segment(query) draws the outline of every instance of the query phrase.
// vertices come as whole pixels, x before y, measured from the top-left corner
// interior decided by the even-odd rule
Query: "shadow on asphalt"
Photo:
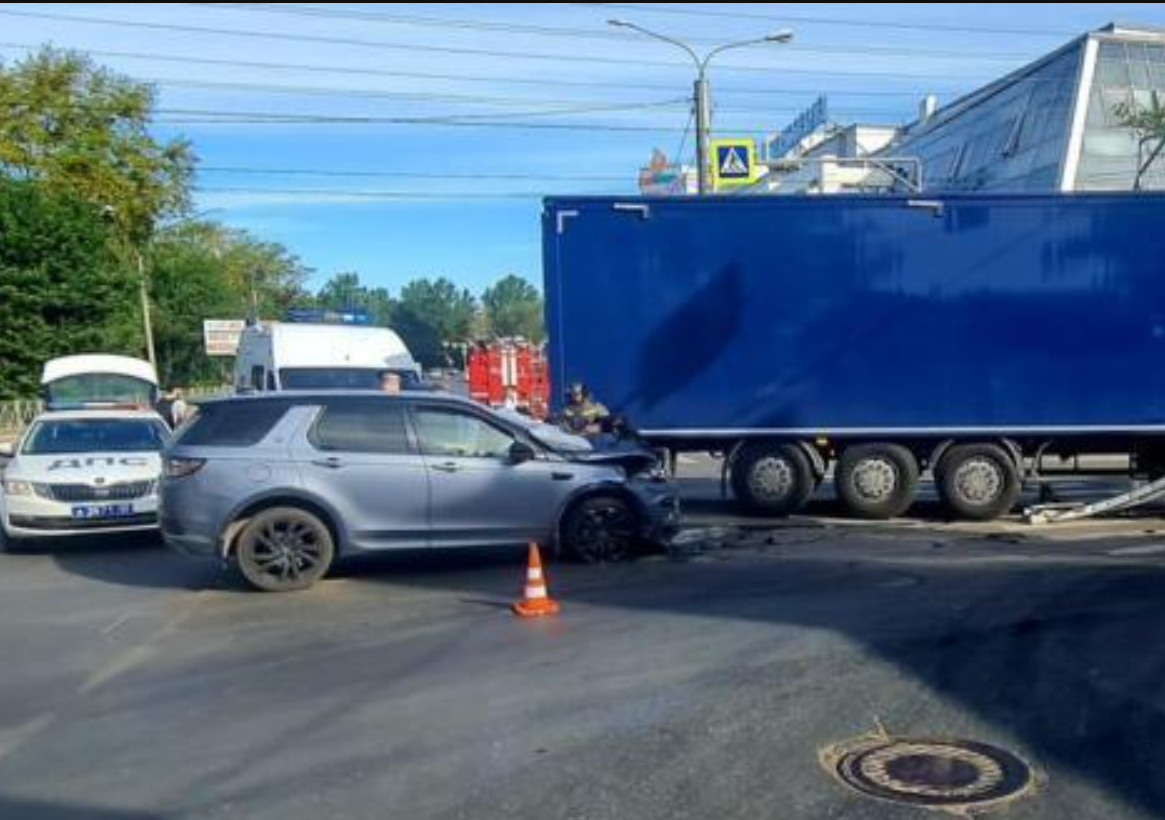
[[[163,815],[154,813],[118,810],[67,804],[34,802],[10,798],[0,795],[0,817],[9,820],[162,820]]]
[[[916,585],[891,588],[873,579],[886,577],[887,565],[865,559],[868,553],[825,558],[775,554],[770,562],[715,560],[668,564],[650,574],[650,584],[633,566],[620,568],[617,583],[567,583],[554,590],[564,605],[587,604],[633,613],[656,612],[827,630],[865,646],[870,653],[927,686],[938,698],[958,703],[1001,730],[1015,733],[1040,764],[1075,770],[1108,793],[1155,814],[1165,815],[1165,710],[1161,705],[1165,666],[1160,637],[1165,634],[1165,565],[1036,561],[916,561],[899,557],[899,568],[917,579]],[[99,543],[52,548],[51,555],[64,571],[108,583],[140,587],[182,589],[239,589],[238,583],[210,562],[186,559],[148,541],[129,549],[104,550]],[[524,550],[407,552],[349,559],[335,570],[338,577],[452,592],[473,601],[484,593],[473,571],[522,565]],[[61,813],[7,812],[0,802],[0,816],[116,819],[124,816],[62,807]],[[968,547],[980,557],[992,557],[989,544]]]
[[[39,556],[48,557],[63,571],[71,575],[111,585],[149,589],[168,590],[241,589],[241,585],[234,582],[231,575],[214,562],[187,558],[168,549],[155,533],[137,533],[130,535],[108,535],[49,540],[20,544],[14,558]]]
[[[48,556],[63,571],[73,576],[111,585],[143,589],[236,592],[248,595],[260,594],[249,588],[236,571],[211,560],[185,556],[170,550],[152,533],[126,538],[102,537],[46,542],[21,548],[15,557]],[[448,576],[503,566],[518,566],[526,560],[526,546],[509,548],[438,550],[406,550],[347,557],[338,562],[329,574],[329,578],[355,578],[390,582],[415,583],[425,579],[437,586]]]
[[[329,574],[329,578],[356,578],[364,580],[382,580],[388,582],[415,582],[439,584],[443,578],[468,572],[511,566],[523,565],[527,557],[527,546],[482,549],[402,550],[373,555],[362,555],[345,558]]]
[[[1075,771],[1115,799],[1165,817],[1165,710],[1160,706],[1165,656],[1159,649],[1165,629],[1165,566],[1099,561],[1094,564],[990,560],[996,547],[981,538],[971,547],[982,561],[896,561],[894,566],[911,585],[892,584],[887,564],[857,556],[836,558],[779,557],[766,564],[711,559],[667,566],[643,584],[631,566],[618,573],[618,583],[568,583],[555,586],[555,596],[568,612],[572,603],[635,612],[670,613],[831,631],[863,646],[873,656],[929,688],[938,699],[957,704],[1020,741],[1039,767]],[[448,556],[399,565],[381,563],[362,580],[451,590],[466,597],[481,592],[466,575],[448,571]],[[458,557],[458,570],[520,559]],[[913,731],[941,732],[942,727],[911,727]],[[879,701],[876,691],[864,695],[873,705]],[[881,714],[894,730],[896,716]]]

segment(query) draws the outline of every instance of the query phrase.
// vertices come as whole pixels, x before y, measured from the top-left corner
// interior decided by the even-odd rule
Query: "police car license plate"
[[[113,519],[131,517],[134,513],[133,506],[129,504],[103,504],[99,505],[84,505],[71,507],[72,518],[80,520]]]

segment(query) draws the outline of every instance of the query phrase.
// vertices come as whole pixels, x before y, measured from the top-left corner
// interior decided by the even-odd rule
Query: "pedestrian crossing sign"
[[[756,142],[751,139],[722,139],[711,142],[711,165],[713,188],[718,191],[742,187],[753,183],[756,179]]]

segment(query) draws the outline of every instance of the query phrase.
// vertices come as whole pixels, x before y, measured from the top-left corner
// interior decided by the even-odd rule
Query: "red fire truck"
[[[509,407],[526,413],[535,418],[545,419],[549,411],[550,390],[547,364],[542,346],[520,339],[506,339],[477,343],[470,348],[467,359],[467,375],[470,398],[492,407]]]

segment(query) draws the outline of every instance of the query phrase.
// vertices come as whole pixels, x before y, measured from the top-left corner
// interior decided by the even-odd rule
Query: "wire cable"
[[[119,20],[90,16],[27,11],[2,8],[0,15],[12,17],[87,24],[156,31],[164,31],[269,40],[424,53],[451,54],[466,56],[541,61],[668,68],[687,67],[685,63],[604,56],[504,51],[489,49],[381,41],[319,35],[283,33],[250,29],[214,27],[132,20]],[[900,79],[933,78],[934,72],[844,71],[733,64],[720,65],[718,70],[770,74],[854,77]],[[950,79],[974,81],[974,76],[947,75]]]

